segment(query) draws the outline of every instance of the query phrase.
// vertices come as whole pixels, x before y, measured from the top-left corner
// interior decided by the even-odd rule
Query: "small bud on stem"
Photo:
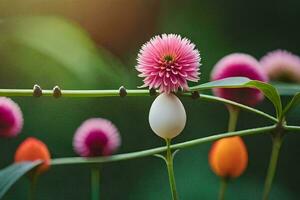
[[[125,87],[123,86],[122,85],[119,89],[119,93],[120,97],[124,97],[127,96],[127,92]]]
[[[58,98],[62,96],[61,90],[59,86],[55,86],[53,89],[53,97]]]
[[[35,84],[33,88],[33,96],[36,97],[41,97],[42,95],[42,89],[39,85]]]

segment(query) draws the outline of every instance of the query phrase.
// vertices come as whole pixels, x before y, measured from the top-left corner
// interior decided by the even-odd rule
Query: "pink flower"
[[[18,135],[20,133],[23,126],[23,117],[22,112],[20,108],[15,102],[8,98],[4,97],[0,97],[0,136],[5,137],[14,137]]]
[[[274,51],[269,53],[263,57],[261,58],[260,62],[267,74],[271,80],[276,80],[286,82],[294,82],[299,83],[300,81],[300,57],[289,52],[284,50],[276,50]]]
[[[240,53],[235,53],[226,56],[219,61],[215,66],[212,72],[211,77],[212,80],[216,80],[231,77],[235,77],[239,76],[261,81],[266,82],[268,81],[268,79],[260,64],[256,59],[249,55]],[[263,100],[264,96],[259,90],[250,88],[245,88],[239,89],[235,88],[233,89],[217,88],[212,91],[216,94],[214,95],[224,98],[244,104],[249,106],[253,106]]]
[[[111,154],[119,147],[120,143],[120,136],[118,131],[116,127],[108,120],[100,118],[93,118],[85,121],[76,131],[73,141],[73,145],[74,149],[80,156],[87,157],[102,156],[106,156]]]
[[[198,82],[199,78],[200,55],[194,44],[190,42],[190,40],[183,38],[179,35],[171,34],[163,34],[160,36],[156,36],[142,46],[137,58],[138,64],[135,69],[140,72],[139,76],[144,78],[144,85],[140,87],[147,87],[152,88],[159,89],[160,92],[164,92],[168,93],[172,92],[176,92],[179,88],[189,90],[187,82],[188,81]]]

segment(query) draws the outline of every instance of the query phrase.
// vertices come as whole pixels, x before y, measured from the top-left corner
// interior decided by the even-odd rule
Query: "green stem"
[[[61,97],[83,98],[87,97],[91,98],[92,97],[115,97],[119,96],[119,90],[61,90]],[[222,98],[209,95],[201,94],[199,99],[216,102],[223,103],[236,106],[247,111],[252,112],[267,118],[272,121],[274,122],[278,122],[278,120],[274,117],[268,114],[253,108],[225,99]],[[33,96],[33,90],[31,89],[0,89],[0,96],[8,96],[29,97]],[[127,95],[128,96],[149,96],[149,90],[132,90],[128,89],[127,91],[126,89]],[[49,96],[47,97],[53,96],[53,91],[51,90],[43,90],[42,92],[43,96]],[[186,92],[181,94],[181,95],[186,96],[191,96],[191,92]]]
[[[160,153],[165,152],[167,149],[165,145],[164,147],[160,147],[151,149],[128,153],[120,154],[104,157],[88,158],[76,157],[64,158],[60,158],[52,159],[51,165],[59,165],[82,164],[92,164],[113,162],[139,158],[149,156]],[[197,139],[192,140],[176,144],[169,147],[174,150],[176,149],[180,149],[192,147],[201,144],[214,141],[220,139],[227,137],[238,136],[256,135],[269,133],[277,127],[274,125],[270,126],[267,126],[259,128],[256,128],[233,132],[214,135]],[[300,133],[300,126],[298,131]],[[286,128],[290,128],[287,125]],[[295,130],[295,128],[292,129]]]
[[[99,200],[100,196],[99,194],[100,184],[100,171],[98,167],[97,166],[93,166],[91,169],[91,200]]]
[[[282,144],[282,137],[279,135],[275,135],[273,139],[272,151],[267,174],[265,181],[263,196],[263,200],[268,200],[272,185],[276,170],[278,160],[279,156],[280,149]]]
[[[33,200],[35,199],[36,187],[38,175],[34,173],[33,173],[31,177],[30,178],[30,188],[29,193],[28,200]]]
[[[237,121],[238,121],[239,112],[239,108],[235,106],[230,105],[226,106],[228,107],[229,115],[228,130],[228,132],[232,132],[236,130]]]
[[[173,158],[170,146],[171,142],[171,139],[166,139],[167,152],[166,157],[166,163],[168,172],[170,187],[172,195],[172,199],[174,200],[178,200],[178,194],[176,189],[176,185],[174,173],[173,164]]]
[[[224,178],[221,178],[220,183],[221,183],[220,185],[219,198],[217,199],[222,200],[226,199],[225,198],[225,194],[227,187],[228,183],[228,179]]]
[[[300,126],[283,126],[284,130],[291,132],[300,132]]]
[[[219,97],[209,95],[201,94],[200,97],[201,100],[204,100],[212,102],[221,102],[227,105],[235,106],[236,107],[244,110],[249,112],[256,113],[254,114],[260,115],[266,118],[267,118],[273,122],[277,123],[279,121],[276,118],[268,114],[261,111],[245,105],[232,101]],[[185,93],[184,95],[186,95]]]
[[[228,128],[228,132],[232,132],[236,130],[237,121],[238,121],[239,112],[239,108],[235,106],[231,105],[227,105],[227,107],[229,114]],[[226,191],[229,180],[228,178],[222,177],[221,180],[221,182],[219,194],[219,200],[224,200],[225,198],[225,191]]]

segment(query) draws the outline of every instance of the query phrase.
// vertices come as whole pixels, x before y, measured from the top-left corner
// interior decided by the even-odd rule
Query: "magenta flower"
[[[212,80],[216,80],[231,77],[235,77],[240,76],[249,78],[253,80],[257,80],[267,82],[268,80],[267,76],[260,65],[260,64],[256,59],[249,55],[240,53],[235,53],[226,56],[219,61],[215,66],[212,72],[211,77]],[[244,104],[249,106],[253,106],[263,100],[264,96],[259,90],[250,88],[241,88],[237,89],[237,88],[232,89],[226,88],[217,88],[213,90],[215,95],[224,98]]]
[[[119,147],[120,143],[120,136],[118,131],[116,127],[108,120],[100,118],[93,118],[85,121],[76,131],[73,141],[73,146],[75,151],[81,156],[85,157],[104,156],[111,155]]]
[[[139,53],[137,58],[138,64],[135,69],[140,72],[139,76],[144,78],[144,85],[140,87],[149,87],[149,89],[153,88],[157,89],[161,92],[167,92],[165,93],[176,92],[180,88],[186,90],[190,89],[188,87],[187,81],[197,82],[199,79],[200,56],[199,51],[195,49],[195,45],[185,38],[181,38],[181,35],[169,34],[162,34],[161,36],[157,36],[153,37],[150,41],[143,45]]]
[[[15,102],[8,98],[4,97],[0,97],[0,136],[5,137],[14,137],[18,135],[20,133],[23,126],[23,117],[22,112],[20,108]]]
[[[260,62],[262,66],[271,80],[276,80],[286,82],[294,82],[299,83],[300,81],[300,57],[289,52],[284,50],[276,50],[274,51],[269,53],[263,57],[261,58]]]

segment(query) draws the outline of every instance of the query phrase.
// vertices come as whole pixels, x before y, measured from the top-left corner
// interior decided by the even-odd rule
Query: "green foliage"
[[[190,88],[193,91],[216,88],[242,88],[247,87],[256,88],[260,90],[269,98],[276,108],[277,114],[281,117],[281,102],[280,97],[276,89],[272,86],[263,82],[255,81],[242,77],[233,77],[207,83]],[[166,147],[160,147],[152,149],[129,153],[116,155],[108,157],[90,158],[89,159],[76,157],[52,159],[52,165],[64,165],[81,164],[104,163],[139,158],[154,155],[165,151]],[[276,125],[264,127],[244,130],[235,132],[227,133],[205,137],[173,145],[172,145],[171,149],[177,149],[189,147],[200,144],[217,140],[226,137],[239,135],[240,136],[269,133],[276,128]],[[4,181],[3,187],[0,187],[0,189],[4,188],[3,194],[20,178],[29,170],[38,164],[27,163],[27,165],[21,165],[15,164],[10,167],[5,169],[0,172],[3,177],[7,173],[11,173],[15,176],[7,176],[6,179],[0,179]],[[78,95],[89,97],[99,94],[94,90],[65,90],[69,95],[70,97]],[[284,110],[284,114],[295,107],[300,101],[300,93],[298,93],[292,100]],[[133,96],[138,96],[142,95],[147,96],[149,95],[147,90],[127,90]],[[103,96],[117,96],[118,92],[117,90],[99,90]],[[270,118],[266,113],[252,108],[251,111],[264,116]],[[33,91],[28,90],[17,90],[26,96]],[[282,127],[287,130],[293,129],[294,130],[300,130],[300,128],[285,126]],[[10,95],[10,93],[14,94],[15,90],[5,90],[5,95]],[[243,109],[250,110],[241,104],[237,104],[235,105]],[[223,98],[216,98],[215,101],[224,102]],[[208,96],[202,98],[208,98]]]
[[[157,6],[158,13],[153,13],[160,26],[156,32],[178,33],[191,39],[199,48],[203,62],[201,81],[208,80],[211,69],[221,57],[229,53],[238,51],[249,53],[258,58],[270,50],[283,47],[299,54],[299,26],[294,26],[299,18],[299,1],[287,1],[281,15],[278,15],[278,9],[270,9],[270,2],[256,1],[241,1],[217,3],[213,1],[189,1],[183,4],[182,1],[176,0],[171,2],[166,2],[164,7]],[[0,163],[2,167],[10,163],[16,146],[26,137],[35,135],[46,142],[54,157],[74,156],[71,143],[73,131],[87,117],[104,117],[114,120],[120,129],[123,142],[120,152],[127,152],[161,145],[160,140],[151,134],[145,116],[153,98],[137,97],[120,99],[114,98],[78,99],[59,99],[45,98],[35,99],[29,98],[14,98],[23,109],[26,122],[23,132],[15,140],[0,140],[0,146],[3,153]],[[51,87],[58,83],[62,88],[99,89],[115,88],[121,84],[127,86],[121,75],[116,81],[106,77],[98,79],[99,71],[94,72],[91,77],[80,76],[70,67],[65,67],[65,63],[39,50],[14,40],[4,42],[1,34],[0,41],[0,58],[1,88],[30,88],[35,83],[39,83],[44,88]],[[150,158],[145,158],[127,162],[103,164],[102,196],[106,199],[152,200],[157,199],[166,200],[170,199],[166,173],[161,162]],[[196,148],[182,151],[176,156],[175,171],[181,196],[185,199],[215,199],[218,188],[218,179],[210,170],[207,164],[207,156],[209,145],[201,145]],[[261,195],[262,182],[265,172],[270,141],[268,136],[245,138],[249,152],[249,167],[244,175],[230,185],[227,199],[259,199]],[[40,179],[38,192],[43,200],[62,199],[87,199],[88,187],[79,187],[75,190],[77,183],[88,184],[88,171],[85,167],[75,166],[54,167]],[[185,141],[224,131],[227,115],[222,104],[209,104],[205,101],[195,101],[189,98],[181,99],[189,112],[189,122],[184,132],[175,142]],[[299,175],[298,170],[300,161],[298,157],[299,135],[295,134],[285,138],[288,145],[284,145],[278,173],[271,199],[299,199],[298,187]],[[62,15],[62,9],[81,21],[90,22],[89,11],[84,4],[72,3],[66,7],[65,2],[57,1],[48,2],[5,0],[1,5],[1,17],[9,15],[40,14]],[[239,129],[259,126],[269,122],[264,119],[241,115]],[[6,196],[7,200],[23,199],[27,192],[23,184],[19,184]],[[130,67],[134,66],[137,48],[128,50],[134,55],[121,55]],[[295,91],[288,88],[277,87],[281,95],[293,95],[298,91],[299,85],[295,85]],[[291,124],[299,124],[299,109],[294,113],[290,113]],[[94,55],[80,63],[88,69],[92,68]],[[154,33],[150,31],[134,42],[141,44]],[[268,104],[264,103],[258,108],[268,113],[272,111]],[[76,65],[75,56],[66,53],[67,59]],[[86,33],[79,30],[77,24],[66,22],[70,25],[87,37]],[[67,40],[69,34],[67,30],[59,36]],[[95,1],[86,3],[98,11]],[[96,53],[101,59],[107,60],[102,51]],[[116,65],[106,61],[105,65],[110,69]],[[1,33],[6,30],[2,26],[7,22],[1,20]],[[39,7],[49,8],[50,12],[40,11]],[[52,32],[57,28],[53,26],[45,28]],[[122,16],[126,15],[126,6],[120,5],[124,11]],[[78,4],[80,12],[71,9]],[[109,27],[93,27],[101,31]],[[73,45],[80,45],[81,41],[73,41]],[[82,45],[80,50],[85,51],[86,46]],[[10,32],[3,35],[11,37]],[[65,19],[56,17],[56,19],[65,21]],[[135,78],[137,74],[132,74],[131,78]],[[248,15],[251,11],[256,15]],[[26,28],[31,29],[29,23]],[[113,8],[109,13],[114,13]],[[7,6],[13,2],[13,6]]]
[[[246,87],[259,89],[273,104],[275,108],[277,117],[278,118],[281,116],[282,112],[282,106],[280,97],[278,91],[272,85],[259,81],[252,80],[244,77],[234,77],[230,78],[227,78],[210,82],[202,84],[197,86],[191,87],[191,91],[203,90],[207,89],[218,88],[244,88]]]
[[[300,93],[297,93],[288,104],[284,109],[283,112],[282,116],[285,117],[291,110],[295,109],[295,108],[299,103],[300,105]]]
[[[125,70],[117,59],[103,49],[96,47],[87,34],[73,23],[62,18],[50,16],[42,17],[20,17],[6,19],[1,25],[0,38],[0,49],[4,59],[9,59],[7,64],[16,66],[22,73],[35,78],[32,79],[41,84],[50,79],[52,84],[62,84],[64,87],[66,75],[68,74],[68,79],[73,80],[91,85],[100,84],[107,87],[112,84],[119,86],[121,83],[126,84],[129,79]],[[53,74],[52,78],[47,75]]]
[[[34,162],[28,162],[16,163],[11,165],[0,171],[0,199],[1,199],[13,184],[18,181],[21,177],[34,168],[40,164],[42,163],[40,161],[36,161]]]
[[[275,83],[271,83],[278,91],[281,94],[279,95],[286,96],[290,96],[295,94],[296,93],[300,92],[300,84],[293,84],[283,83],[279,83],[273,82]]]

